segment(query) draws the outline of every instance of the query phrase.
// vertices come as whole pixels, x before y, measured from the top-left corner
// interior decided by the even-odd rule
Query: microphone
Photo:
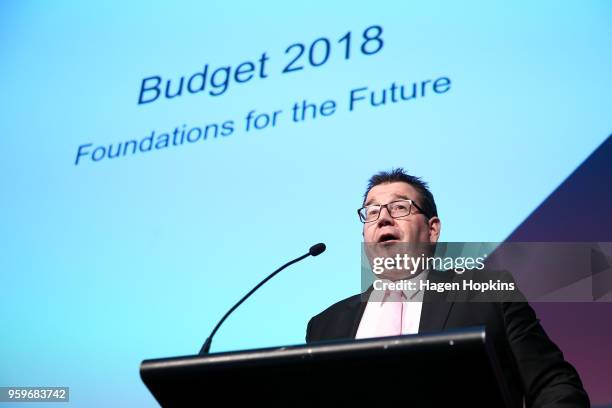
[[[313,256],[317,256],[324,252],[326,249],[326,245],[323,243],[319,243],[314,245],[309,249],[309,255]]]
[[[199,354],[202,355],[208,354],[211,346],[213,337],[219,328],[229,315],[260,287],[285,268],[306,258],[309,256],[318,256],[326,250],[326,245],[323,243],[319,243],[312,246],[307,253],[285,264],[272,273],[263,280],[250,291],[233,306],[222,318],[217,324],[201,348]]]

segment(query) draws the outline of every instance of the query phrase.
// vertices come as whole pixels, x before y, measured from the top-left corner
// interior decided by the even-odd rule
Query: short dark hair
[[[434,198],[429,189],[428,184],[418,177],[410,175],[402,168],[396,168],[389,171],[382,171],[372,176],[369,180],[364,196],[363,203],[365,204],[366,197],[372,188],[381,184],[396,182],[403,182],[408,184],[417,190],[421,197],[420,198],[421,202],[419,204],[428,218],[438,216],[437,209]]]

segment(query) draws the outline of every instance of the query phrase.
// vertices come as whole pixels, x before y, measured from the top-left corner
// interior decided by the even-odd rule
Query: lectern
[[[245,406],[318,406],[436,407],[514,407],[491,345],[484,328],[479,327],[446,332],[348,341],[334,341],[292,346],[148,360],[142,362],[140,372],[142,380],[162,407],[179,407],[234,406],[238,404]]]

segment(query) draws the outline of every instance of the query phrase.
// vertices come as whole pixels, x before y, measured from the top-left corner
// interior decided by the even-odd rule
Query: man
[[[547,336],[533,310],[527,302],[447,302],[445,297],[430,291],[424,294],[412,294],[423,296],[422,301],[409,301],[405,298],[392,302],[389,298],[373,299],[367,291],[336,303],[310,320],[306,337],[307,342],[337,339],[349,339],[441,331],[455,328],[475,326],[486,326],[487,333],[493,340],[493,345],[507,380],[512,395],[516,401],[524,400],[526,407],[589,407],[589,401],[576,370],[564,360],[562,352]],[[370,179],[359,215],[363,225],[363,238],[365,243],[436,243],[440,235],[441,225],[434,199],[426,184],[418,178],[405,173],[403,169],[396,169],[389,172],[380,172]],[[453,278],[449,272],[426,271],[428,281],[444,282]]]

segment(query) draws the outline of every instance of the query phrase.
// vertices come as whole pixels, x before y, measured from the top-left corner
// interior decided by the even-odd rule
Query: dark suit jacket
[[[429,291],[424,296],[419,328],[419,333],[432,332],[471,326],[486,326],[487,336],[491,339],[501,367],[505,375],[514,401],[525,400],[526,407],[589,407],[590,403],[576,370],[565,360],[561,351],[547,336],[533,310],[527,302],[470,302],[448,301],[448,294]],[[318,341],[337,339],[354,339],[367,302],[370,288],[366,293],[353,296],[336,303],[311,319],[308,324],[306,338],[307,343]],[[432,282],[452,281],[454,273],[432,271],[427,278]],[[507,273],[503,279],[507,281],[512,279]]]

